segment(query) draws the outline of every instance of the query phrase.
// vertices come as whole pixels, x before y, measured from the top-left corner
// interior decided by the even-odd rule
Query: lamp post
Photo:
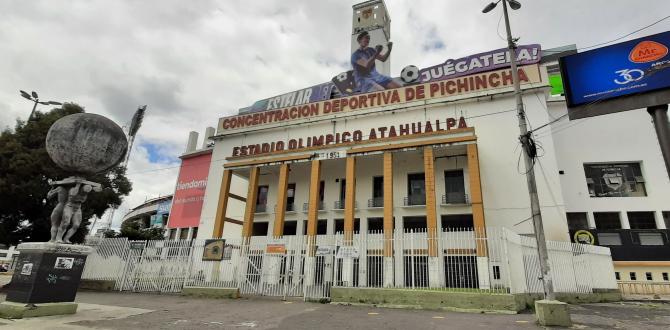
[[[33,115],[36,109],[36,107],[38,103],[44,105],[62,105],[62,103],[61,102],[51,101],[39,101],[39,97],[37,93],[34,91],[30,94],[22,90],[20,90],[20,92],[21,96],[35,103],[33,107],[30,115],[28,119],[28,121],[32,120]]]
[[[515,0],[499,0],[488,5],[481,12],[487,13],[496,7],[498,3],[502,1],[503,11],[506,27],[508,47],[511,63],[511,67],[520,133],[520,141],[523,147],[524,159],[527,183],[530,198],[532,218],[537,245],[541,273],[544,290],[547,300],[555,300],[552,278],[551,279],[548,254],[537,190],[533,164],[533,158],[530,154],[534,148],[531,143],[531,138],[528,132],[517,67],[516,58],[516,40],[512,37],[509,20],[507,4],[514,10],[520,9],[521,4]]]

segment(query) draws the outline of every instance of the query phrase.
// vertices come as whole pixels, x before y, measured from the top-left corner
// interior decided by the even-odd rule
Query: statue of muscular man
[[[55,186],[47,193],[47,198],[51,198],[57,194],[58,202],[51,215],[51,235],[50,242],[63,243],[71,244],[70,239],[78,229],[81,223],[82,217],[81,206],[87,198],[88,194],[91,190],[98,192],[102,190],[100,184],[88,181],[75,177],[71,177],[64,180],[56,182],[50,182],[50,185]]]

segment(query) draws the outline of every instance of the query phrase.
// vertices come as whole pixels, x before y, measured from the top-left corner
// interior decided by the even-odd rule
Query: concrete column
[[[312,237],[316,235],[318,216],[319,190],[321,166],[320,160],[312,160],[311,164],[310,183],[309,193],[308,218],[308,225],[307,234]]]
[[[344,223],[344,236],[345,244],[351,244],[353,237],[354,224],[355,206],[355,200],[356,178],[355,173],[356,159],[353,155],[346,158],[346,175],[345,198]]]
[[[483,196],[481,188],[480,168],[478,154],[478,149],[476,144],[467,144],[468,169],[470,188],[470,201],[472,206],[472,210],[476,244],[477,264],[477,268],[479,284],[479,288],[484,289],[490,288],[490,268],[488,255],[486,227],[483,204]]]
[[[353,237],[355,209],[355,200],[356,178],[355,173],[356,159],[353,155],[346,158],[346,174],[345,197],[344,224],[344,244],[349,246],[353,244]],[[345,257],[343,263],[342,278],[345,286],[353,286],[353,266],[354,262],[352,257]]]
[[[620,214],[620,218],[621,224],[622,229],[630,229],[630,225],[626,210],[619,213]]]
[[[212,127],[208,127],[205,129],[205,133],[204,138],[202,144],[202,149],[205,149],[207,146],[209,138],[211,138],[215,133],[215,129]]]
[[[657,229],[667,229],[666,226],[663,215],[663,212],[659,210],[658,210],[656,211],[655,212],[655,218]]]
[[[260,167],[252,167],[250,171],[248,188],[243,226],[242,235],[246,242],[252,236],[253,223],[256,210],[256,205],[258,190],[258,186]]]
[[[442,273],[439,268],[439,256],[438,252],[437,227],[436,199],[435,194],[434,152],[432,146],[427,146],[423,148],[426,201],[426,216],[427,228],[428,250],[428,265],[429,277],[428,281],[430,287],[438,287]]]
[[[315,250],[316,248],[315,243],[317,228],[318,214],[319,192],[321,165],[320,160],[312,160],[310,174],[309,197],[308,199],[307,230],[308,239],[307,244],[307,255],[305,259],[305,283],[307,287],[314,286],[316,269]]]
[[[592,212],[586,212],[587,220],[588,227],[591,229],[595,229],[596,227],[596,225],[593,214]]]
[[[193,232],[193,227],[189,227],[188,229],[187,240],[192,240]]]
[[[383,156],[383,202],[384,212],[383,210],[384,236],[385,241],[384,248],[384,269],[383,267],[384,277],[383,287],[390,287],[394,286],[394,262],[393,243],[394,225],[393,180],[393,154],[390,152],[385,152]]]
[[[273,235],[277,237],[279,236],[283,236],[287,198],[288,178],[289,174],[289,165],[285,163],[280,166],[278,182],[277,197],[277,206],[275,212],[275,219],[274,224]]]
[[[224,169],[219,192],[219,198],[217,204],[217,210],[216,210],[214,226],[212,237],[221,239],[224,227],[227,208],[229,195],[232,176],[232,170]]]
[[[198,133],[194,131],[190,131],[189,134],[188,140],[186,148],[186,153],[192,152],[195,151],[197,145]]]

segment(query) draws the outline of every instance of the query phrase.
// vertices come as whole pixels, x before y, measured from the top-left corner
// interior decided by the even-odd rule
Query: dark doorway
[[[383,200],[384,192],[383,187],[384,183],[383,176],[375,176],[377,177],[373,177],[373,194],[371,204],[369,207],[383,207]]]
[[[283,231],[283,235],[296,235],[297,233],[297,221],[285,221]]]
[[[428,258],[427,256],[404,256],[404,265],[405,287],[428,287],[428,277],[429,275],[427,262]]]
[[[451,215],[441,215],[441,224],[443,229],[452,230],[472,230],[474,227],[472,214],[455,214]]]
[[[368,232],[382,232],[384,228],[383,218],[379,217],[374,217],[376,218],[369,218],[367,219],[368,223]]]
[[[445,282],[447,287],[458,288],[478,288],[478,278],[476,256],[445,256]]]
[[[444,172],[445,178],[445,194],[443,202],[446,204],[465,204],[466,202],[463,169],[457,170],[450,170]]]
[[[344,231],[344,219],[335,219],[335,233],[343,233]],[[355,217],[354,222],[354,232],[358,233],[359,231],[360,233],[360,219]]]
[[[425,216],[415,216],[411,217],[403,217],[403,227],[405,232],[407,232],[411,230],[414,230],[425,231],[427,227],[427,223],[426,218]]]
[[[425,193],[426,195],[425,186],[425,173],[416,173],[414,174],[408,174],[408,178],[407,205],[425,205]]]
[[[269,225],[268,222],[254,222],[252,228],[252,236],[266,236],[268,232]]]
[[[294,183],[289,183],[287,189],[287,196],[286,211],[295,211],[295,200],[296,184]]]

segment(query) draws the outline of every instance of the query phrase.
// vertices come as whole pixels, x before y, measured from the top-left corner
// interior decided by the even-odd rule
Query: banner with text
[[[168,221],[167,228],[182,228],[195,227],[199,226],[201,212],[207,183],[208,175],[212,154],[210,153],[189,158],[183,159],[180,169]]]
[[[510,68],[482,73],[402,87],[388,90],[356,95],[297,106],[288,107],[280,109],[220,118],[218,125],[218,133],[223,134],[265,126],[289,123],[295,121],[315,119],[319,117],[338,114],[345,112],[361,111],[380,107],[398,105],[409,102],[420,101],[442,98],[450,98],[457,99],[469,94],[484,92],[513,86],[512,76]],[[538,64],[519,67],[519,77],[522,85],[541,83],[541,78]]]

